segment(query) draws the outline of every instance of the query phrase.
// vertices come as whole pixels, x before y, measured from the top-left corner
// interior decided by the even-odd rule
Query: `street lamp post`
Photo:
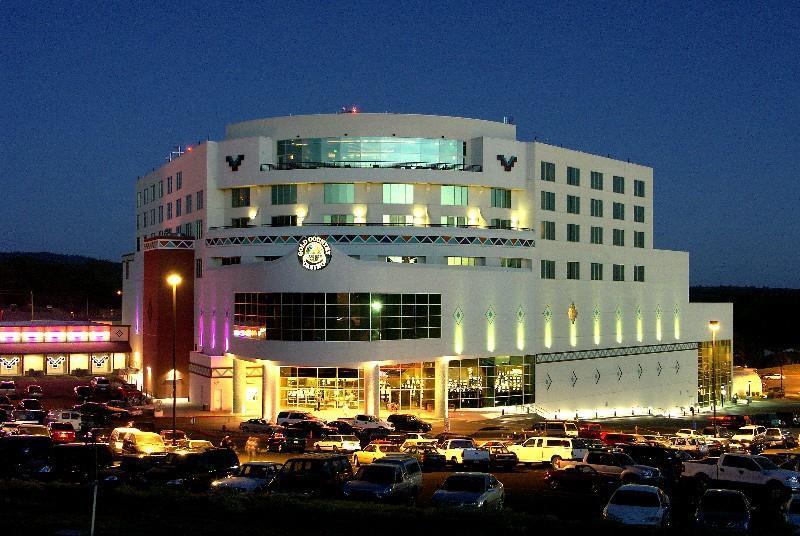
[[[172,444],[175,445],[176,431],[176,378],[177,374],[176,367],[176,340],[177,324],[176,301],[176,295],[177,287],[182,281],[180,274],[172,273],[167,278],[167,282],[172,288],[172,319],[173,323],[172,344],[172,421]]]
[[[716,379],[717,381],[716,372],[715,347],[715,342],[716,334],[719,329],[719,321],[713,320],[708,322],[712,337],[711,357],[712,371],[712,406],[714,426],[717,427],[716,416],[716,400],[717,396],[716,389]]]

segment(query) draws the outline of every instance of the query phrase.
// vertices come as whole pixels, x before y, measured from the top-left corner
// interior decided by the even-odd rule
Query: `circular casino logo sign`
[[[297,253],[299,262],[305,269],[314,271],[323,269],[329,264],[331,257],[331,249],[326,240],[318,236],[309,236],[301,240],[298,246]]]

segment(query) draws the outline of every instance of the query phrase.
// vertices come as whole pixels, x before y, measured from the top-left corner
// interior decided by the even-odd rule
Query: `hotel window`
[[[567,263],[567,279],[574,280],[580,280],[580,263],[572,261]]]
[[[458,226],[461,227],[466,226],[466,217],[462,216],[440,216],[440,225],[448,227],[454,227]]]
[[[144,211],[142,214],[143,222],[142,227],[147,227],[148,225],[147,215],[147,211]]]
[[[501,267],[510,268],[522,268],[523,262],[523,258],[501,258]]]
[[[556,197],[554,192],[541,191],[541,210],[555,211]]]
[[[490,221],[490,228],[497,229],[511,229],[511,219],[506,219],[492,218]]]
[[[596,217],[603,217],[603,201],[598,199],[591,199],[590,206],[590,212],[591,216]]]
[[[464,206],[468,205],[468,186],[461,186],[443,185],[441,188],[441,205],[451,205]]]
[[[297,204],[297,185],[293,184],[289,185],[273,185],[271,188],[271,199],[272,205]]]
[[[323,215],[323,223],[329,225],[352,225],[354,222],[354,216],[351,214],[335,214],[331,215]]]
[[[409,256],[387,256],[385,260],[389,263],[413,264],[420,263],[424,263],[425,257]]]
[[[141,221],[141,216],[138,214],[137,213],[136,220],[136,229],[138,230],[140,229]]]
[[[624,230],[620,229],[613,229],[613,246],[624,246],[625,239],[624,236]]]
[[[572,167],[567,167],[567,185],[580,186],[580,169]]]
[[[591,280],[603,280],[603,264],[599,263],[591,263]]]
[[[250,217],[240,217],[238,218],[232,218],[231,222],[231,227],[236,228],[245,228],[249,227],[250,221]]]
[[[644,248],[645,246],[645,233],[643,232],[638,231],[634,231],[634,247],[639,248]]]
[[[595,226],[590,227],[590,243],[595,244],[603,244],[603,227]]]
[[[577,196],[567,195],[567,212],[573,214],[580,214],[580,197]]]
[[[150,219],[151,225],[155,225],[156,223],[156,209],[154,208],[153,207],[150,211]]]
[[[195,223],[195,230],[194,237],[197,239],[202,239],[203,237],[203,220],[196,220]]]
[[[142,203],[142,192],[137,192],[137,202],[136,207],[139,208],[141,207]]]
[[[580,225],[576,224],[567,224],[567,241],[572,242],[580,242]]]
[[[613,176],[613,193],[624,194],[625,192],[625,181],[624,177],[618,176]]]
[[[160,180],[158,186],[158,196],[159,198],[163,198],[164,192],[164,184],[163,180]]]
[[[149,189],[147,188],[145,188],[142,193],[143,193],[143,205],[146,205],[148,202]]]
[[[645,185],[644,181],[638,180],[634,180],[634,196],[639,197],[645,197]]]
[[[452,266],[481,266],[485,264],[485,258],[479,257],[465,257],[447,256],[447,265]]]
[[[644,223],[645,221],[645,207],[636,205],[634,207],[634,221],[640,223]]]
[[[491,206],[498,208],[511,208],[511,190],[499,188],[491,188]]]
[[[414,184],[383,184],[383,204],[413,204],[414,200]]]
[[[619,203],[615,202],[613,205],[613,219],[620,220],[625,220],[625,206],[623,203]]]
[[[549,221],[541,221],[540,234],[541,239],[548,240],[555,240],[556,238],[555,222]]]
[[[243,188],[233,188],[231,191],[231,197],[232,201],[231,204],[232,208],[249,207],[250,205],[250,187],[245,187]]]
[[[625,281],[625,265],[613,264],[613,281]]]
[[[599,190],[603,190],[603,180],[604,178],[603,173],[599,172],[592,171],[590,177],[590,185],[592,189]]]
[[[551,182],[555,182],[555,164],[553,163],[542,161],[541,164],[541,180]]]
[[[178,171],[180,172],[177,172],[175,178],[175,182],[176,186],[175,187],[176,191],[181,189],[182,187],[182,172]]]
[[[221,260],[221,265],[223,266],[236,265],[241,264],[241,257],[239,256],[235,256],[233,257],[222,257]]]
[[[155,183],[151,185],[150,192],[150,200],[153,201],[156,199],[156,185]]]
[[[193,226],[191,222],[188,222],[183,225],[183,234],[186,236],[193,237]]]
[[[167,204],[167,220],[171,220],[173,216],[172,215],[172,203],[170,202],[168,203]]]
[[[163,205],[159,205],[158,210],[158,222],[161,223],[163,222],[164,216],[164,209]]]
[[[170,194],[172,193],[173,189],[173,181],[172,176],[169,176],[167,179],[167,193]]]
[[[185,210],[186,214],[190,214],[192,211],[192,207],[193,195],[189,194],[185,196]]]
[[[203,270],[202,259],[196,259],[195,262],[196,274],[196,278],[202,278],[203,272]]]
[[[280,227],[297,226],[297,215],[280,215],[278,216],[271,216],[271,227]]]
[[[179,198],[175,200],[175,216],[179,218],[182,214],[182,200]]]
[[[201,190],[196,193],[196,206],[197,210],[200,210],[204,208],[204,192],[205,191]]]
[[[634,266],[634,281],[637,282],[644,282],[645,280],[645,266]]]
[[[555,279],[556,275],[556,262],[552,260],[541,260],[540,265],[540,279]]]
[[[354,203],[354,184],[350,183],[330,183],[324,185],[324,204],[343,204]]]
[[[414,224],[414,220],[413,215],[391,215],[383,214],[383,224],[386,225],[407,226],[411,226]]]

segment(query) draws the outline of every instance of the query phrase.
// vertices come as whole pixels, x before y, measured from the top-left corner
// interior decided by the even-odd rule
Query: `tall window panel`
[[[542,259],[540,263],[540,275],[541,279],[556,279],[556,262],[553,260],[546,260]]]
[[[645,221],[645,207],[636,205],[634,207],[634,221],[638,223],[644,223]]]
[[[580,225],[576,224],[567,224],[567,241],[572,242],[580,242]]]
[[[414,184],[383,184],[383,204],[414,204]]]
[[[591,199],[590,204],[590,215],[593,217],[603,217],[603,201],[598,199]]]
[[[593,244],[603,244],[603,227],[597,226],[592,226],[590,230],[590,242]]]
[[[634,180],[634,196],[639,197],[645,197],[645,182],[637,179],[638,180]]]
[[[498,208],[511,208],[512,203],[511,196],[511,190],[499,188],[491,188],[491,206]]]
[[[232,208],[249,207],[250,205],[250,187],[245,187],[243,188],[234,188],[231,190]]]
[[[613,246],[625,246],[625,233],[623,229],[613,229]]]
[[[555,222],[549,221],[542,221],[540,227],[540,238],[544,240],[556,240]]]
[[[467,225],[465,216],[440,216],[440,225],[448,227],[457,227],[455,226],[463,227]]]
[[[591,280],[603,280],[603,263],[591,263]]]
[[[592,171],[590,175],[590,185],[592,189],[599,190],[603,190],[603,186],[604,178],[603,173],[594,171]]]
[[[644,248],[645,246],[645,233],[643,232],[638,231],[634,231],[634,247],[639,248]]]
[[[554,211],[556,210],[556,197],[554,192],[541,191],[541,210]]]
[[[349,204],[354,203],[354,184],[350,183],[326,183],[324,186],[324,204]]]
[[[625,220],[625,206],[623,203],[619,203],[615,202],[613,205],[613,219],[620,220]]]
[[[551,182],[555,182],[555,164],[553,163],[542,161],[541,164],[541,180]]]
[[[454,206],[464,206],[468,205],[468,187],[466,186],[443,185],[441,188],[441,205]]]
[[[621,176],[613,176],[613,193],[624,194],[625,192],[625,178]]]
[[[567,279],[574,280],[580,280],[580,262],[575,261],[567,262]]]
[[[615,264],[613,266],[613,281],[625,281],[625,265]]]
[[[273,205],[297,204],[297,185],[293,184],[289,184],[287,185],[273,185],[271,188],[271,201]]]
[[[567,184],[575,186],[580,186],[580,169],[572,167],[567,167]]]
[[[645,280],[645,266],[640,266],[636,265],[638,266],[634,266],[634,281],[637,282],[644,282]]]
[[[568,195],[567,198],[567,212],[573,214],[580,214],[580,197],[576,196]]]

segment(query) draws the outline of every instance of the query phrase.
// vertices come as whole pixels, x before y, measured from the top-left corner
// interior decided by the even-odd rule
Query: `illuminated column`
[[[643,342],[643,323],[641,307],[637,305],[636,312],[636,334],[637,342]]]
[[[521,351],[524,350],[525,344],[525,318],[526,314],[524,308],[520,305],[517,311],[517,323],[516,346],[517,350]]]
[[[380,363],[376,361],[368,362],[363,365],[364,379],[364,413],[368,415],[373,415],[378,417],[380,412],[380,383],[379,381]]]
[[[279,394],[279,376],[280,368],[271,361],[262,361],[262,418],[270,422],[275,422],[280,409]]]
[[[623,339],[622,326],[623,314],[621,308],[618,306],[616,310],[616,322],[615,326],[616,336],[616,340],[617,344],[622,343]]]
[[[570,345],[574,347],[577,345],[577,323],[578,311],[573,301],[568,310],[568,317],[570,321],[569,332]]]
[[[442,357],[436,360],[435,367],[435,380],[434,403],[435,418],[447,418],[448,414],[448,386],[449,364],[449,358]]]
[[[485,314],[487,321],[487,351],[491,353],[495,351],[496,345],[495,327],[496,313],[491,305],[490,305]]]
[[[593,312],[593,339],[595,344],[599,345],[601,341],[601,321],[600,323],[601,313],[599,307],[595,305]]]
[[[547,305],[542,313],[544,321],[544,346],[549,349],[552,345],[552,310],[550,305]]]
[[[681,335],[680,314],[680,310],[677,304],[676,304],[673,311],[674,315],[674,337],[676,340],[680,339]]]
[[[456,355],[460,355],[464,351],[463,330],[464,312],[460,306],[455,309],[453,316],[454,320],[454,329],[453,350]]]
[[[656,337],[657,341],[662,341],[662,310],[660,304],[656,307]]]
[[[246,362],[237,358],[231,354],[227,354],[231,357],[233,366],[232,381],[232,413],[236,414],[240,414],[244,413],[246,384]]]

